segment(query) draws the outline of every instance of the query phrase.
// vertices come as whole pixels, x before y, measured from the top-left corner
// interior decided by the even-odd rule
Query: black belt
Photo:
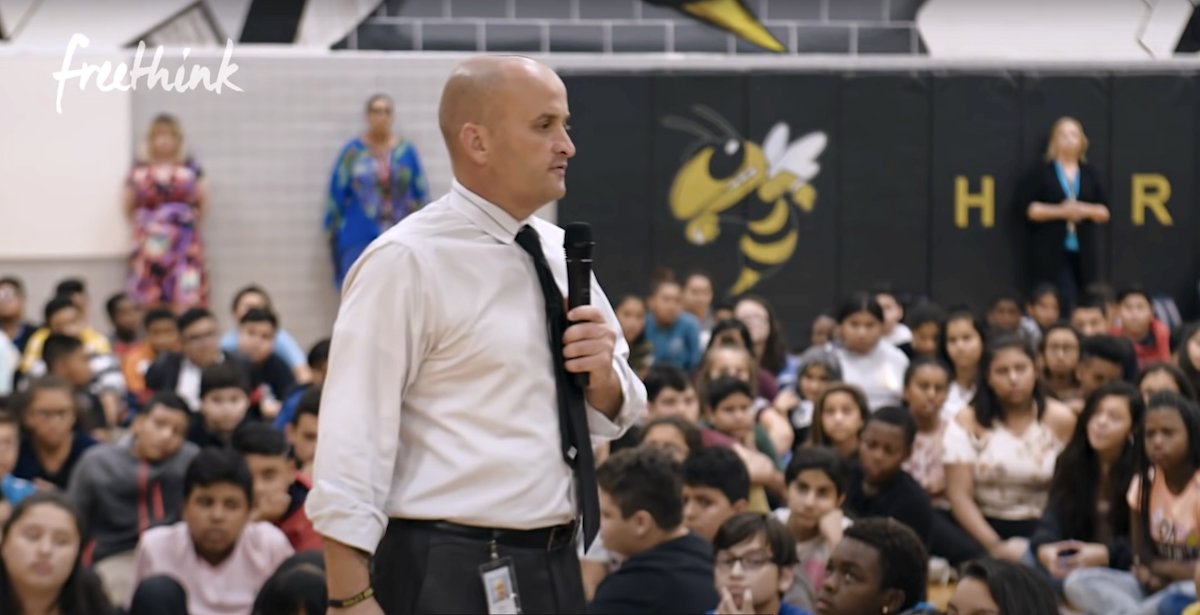
[[[493,541],[500,545],[524,548],[543,549],[549,551],[574,546],[579,527],[578,522],[574,521],[562,525],[526,530],[481,527],[464,525],[442,520],[424,520],[402,519],[401,523],[408,526],[449,534],[486,543]]]

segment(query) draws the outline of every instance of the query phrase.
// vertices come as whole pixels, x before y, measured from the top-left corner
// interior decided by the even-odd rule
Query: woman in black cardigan
[[[1096,168],[1086,162],[1088,141],[1080,123],[1072,117],[1062,117],[1053,124],[1045,156],[1046,162],[1030,175],[1026,188],[1028,198],[1026,212],[1028,223],[1028,282],[1031,288],[1043,283],[1055,285],[1059,290],[1065,310],[1072,306],[1081,289],[1100,279],[1099,265],[1100,241],[1098,225],[1109,222],[1110,214]]]

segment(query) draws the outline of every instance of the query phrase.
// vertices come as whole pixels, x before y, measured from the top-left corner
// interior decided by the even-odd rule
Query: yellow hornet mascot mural
[[[793,256],[797,244],[799,211],[811,212],[818,194],[810,182],[821,171],[817,159],[828,144],[825,132],[813,132],[789,143],[789,125],[780,121],[771,128],[761,146],[741,137],[727,120],[708,107],[696,106],[692,109],[700,120],[706,120],[716,131],[695,120],[674,116],[664,117],[663,126],[695,135],[698,139],[688,150],[670,188],[669,203],[673,216],[685,223],[684,234],[692,244],[703,245],[715,241],[720,233],[722,224],[743,226],[739,242],[741,271],[730,292],[735,295],[745,292],[780,269]],[[732,215],[735,206],[741,206],[743,215]]]

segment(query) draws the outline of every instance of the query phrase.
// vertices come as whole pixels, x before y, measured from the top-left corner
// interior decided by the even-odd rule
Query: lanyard
[[[1054,163],[1057,176],[1067,200],[1072,201],[1078,200],[1080,184],[1081,169],[1077,169],[1076,173],[1072,181],[1068,182],[1064,171],[1059,161]]]

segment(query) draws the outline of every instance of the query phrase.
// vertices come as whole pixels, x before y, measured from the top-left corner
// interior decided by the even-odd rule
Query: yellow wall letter
[[[989,175],[984,175],[981,180],[981,192],[972,194],[969,190],[969,179],[965,176],[960,175],[955,177],[955,225],[959,228],[967,228],[969,224],[969,209],[974,208],[980,208],[982,226],[986,228],[993,228],[995,221],[995,189],[994,178]]]
[[[1173,226],[1173,220],[1166,205],[1171,195],[1170,181],[1162,174],[1142,173],[1132,174],[1132,187],[1131,210],[1132,222],[1136,227],[1145,225],[1146,210],[1150,209],[1161,226]]]

